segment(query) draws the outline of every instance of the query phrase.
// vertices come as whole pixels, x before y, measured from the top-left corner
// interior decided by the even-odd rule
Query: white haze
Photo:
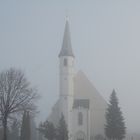
[[[24,0],[0,0],[0,71],[10,67],[15,67],[23,69],[25,71],[26,75],[33,85],[37,86],[39,93],[42,97],[38,103],[40,112],[37,119],[44,121],[47,117],[53,104],[54,104],[58,97],[59,81],[59,75],[58,63],[59,65],[58,54],[61,47],[66,15],[68,14],[70,18],[70,26],[73,50],[76,57],[76,70],[82,69],[104,98],[108,101],[108,100],[113,88],[116,90],[120,105],[127,123],[127,130],[134,132],[140,133],[140,127],[139,123],[140,119],[140,113],[139,109],[140,103],[140,1],[136,0],[119,0],[115,1],[109,0],[61,0],[57,1],[51,0],[30,0],[32,1]]]

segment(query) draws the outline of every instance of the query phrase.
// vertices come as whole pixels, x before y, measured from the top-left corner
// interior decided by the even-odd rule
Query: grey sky
[[[94,85],[105,99],[108,100],[113,88],[116,90],[124,116],[125,116],[127,125],[129,131],[135,131],[140,133],[140,126],[138,122],[140,121],[140,112],[138,108],[140,105],[140,41],[140,1],[136,0],[119,0],[115,1],[109,0],[61,0],[57,1],[51,0],[30,0],[32,1],[24,0],[6,0],[8,1],[0,0],[0,70],[1,70],[11,67],[16,67],[24,70],[31,83],[39,88],[39,94],[43,97],[39,103],[40,115],[37,116],[43,120],[46,118],[52,106],[58,97],[58,76],[59,72],[58,65],[59,61],[58,56],[61,47],[66,15],[68,14],[70,18],[70,26],[73,50],[76,57],[76,70],[82,69],[84,72],[93,83]]]

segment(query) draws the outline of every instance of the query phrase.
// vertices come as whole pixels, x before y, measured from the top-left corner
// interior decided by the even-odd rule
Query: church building
[[[75,55],[73,52],[71,42],[70,30],[69,26],[69,22],[67,19],[66,21],[63,40],[62,47],[59,54],[59,98],[55,105],[53,107],[51,113],[48,118],[48,121],[54,122],[52,123],[57,126],[58,123],[62,113],[63,113],[65,120],[67,124],[69,135],[69,140],[96,140],[97,137],[105,137],[104,131],[105,119],[105,114],[107,106],[107,103],[88,79],[84,73],[82,71],[76,72],[74,67],[75,63]]]

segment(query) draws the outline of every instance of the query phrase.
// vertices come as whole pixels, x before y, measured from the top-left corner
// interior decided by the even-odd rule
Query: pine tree
[[[22,121],[21,132],[20,136],[20,140],[25,140],[26,138],[26,112],[25,110],[23,116]]]
[[[68,132],[67,125],[64,118],[64,115],[62,114],[60,119],[59,122],[57,130],[57,140],[68,140]]]
[[[26,140],[31,140],[31,125],[29,112],[27,112],[26,121]]]
[[[119,106],[118,105],[118,101],[115,90],[114,89],[110,97],[110,102],[108,106],[106,114],[106,118],[105,133],[108,139],[111,140],[123,140],[121,139],[125,138],[126,129],[124,119],[122,115],[122,113]]]
[[[35,117],[29,117],[31,118],[30,121],[31,135],[31,140],[37,140],[37,131],[36,124],[34,118]]]
[[[39,125],[38,132],[38,140],[43,140],[44,133],[44,129],[42,121]]]
[[[40,126],[39,130],[44,136],[46,138],[49,140],[54,140],[56,137],[56,130],[53,124],[54,123],[52,123],[48,121],[47,121],[42,124],[40,124]]]
[[[7,133],[6,131],[7,136],[7,140],[11,140],[11,135],[10,134],[9,127],[7,127]],[[3,135],[4,131],[3,128],[0,127],[0,140],[3,140]]]
[[[30,140],[31,135],[30,126],[30,119],[29,112],[27,112],[25,111],[23,115],[22,123],[21,130],[20,140]]]
[[[17,120],[15,120],[12,125],[11,127],[10,138],[12,140],[19,140],[19,128]]]

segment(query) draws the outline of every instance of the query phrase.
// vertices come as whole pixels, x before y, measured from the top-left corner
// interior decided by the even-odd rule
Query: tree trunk
[[[3,140],[7,140],[7,117],[5,117],[3,121]]]

